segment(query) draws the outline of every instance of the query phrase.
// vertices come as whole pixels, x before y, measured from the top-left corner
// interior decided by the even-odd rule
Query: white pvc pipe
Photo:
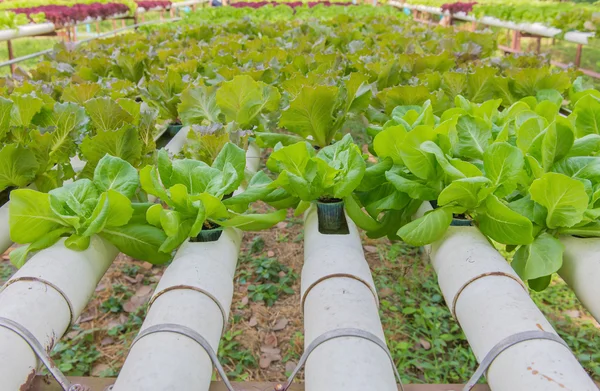
[[[371,274],[363,253],[359,234],[353,222],[347,218],[350,234],[346,235],[324,235],[318,232],[318,220],[315,208],[310,208],[305,217],[305,262],[302,273],[302,300],[304,304],[305,347],[326,332],[343,328],[353,328],[370,332],[385,342],[383,330],[379,316],[377,296]],[[305,371],[305,390],[310,391],[362,391],[367,390],[398,391],[391,361],[384,350],[373,342],[355,337],[342,337],[327,341],[314,350],[307,360]]]
[[[28,36],[40,35],[54,31],[55,27],[53,23],[43,23],[39,24],[32,24],[20,26],[16,29],[0,30],[0,41],[5,41]]]
[[[561,242],[565,245],[565,251],[563,257],[563,265],[559,272],[559,274],[571,288],[581,302],[598,322],[600,319],[600,238],[578,238],[566,236],[560,238]]]
[[[525,32],[546,37],[555,37],[562,33],[562,30],[554,27],[547,26],[539,22],[531,23],[518,23],[503,20],[489,16],[484,16],[479,19],[461,12],[453,15],[453,18],[465,21],[473,21],[481,24]],[[413,9],[439,15],[449,15],[449,12],[442,12],[441,8],[421,5],[415,5],[391,0],[388,4],[395,7]],[[579,44],[589,44],[589,39],[594,37],[596,33],[590,32],[570,31],[564,33],[563,40]]]
[[[246,153],[246,169],[251,172],[257,172],[260,166],[261,152],[260,148],[253,142],[248,145]]]
[[[36,254],[3,286],[0,292],[0,316],[17,322],[31,332],[49,352],[67,329],[79,316],[92,296],[99,281],[119,252],[113,245],[98,237],[94,236],[88,249],[83,251],[75,251],[65,248],[63,239],[51,247]],[[29,346],[20,336],[6,328],[0,327],[0,375],[2,390],[10,390],[27,389],[28,384],[32,381],[38,367],[39,361]]]
[[[450,226],[444,237],[426,248],[438,277],[438,281],[446,302],[460,324],[479,363],[495,345],[509,336],[525,331],[540,330],[556,334],[553,328],[533,302],[522,282],[503,257],[475,227],[458,227]],[[598,389],[569,349],[556,342],[548,340],[532,340],[519,343],[507,349],[496,358],[487,372],[487,381],[493,391],[562,391],[567,390],[594,391]],[[429,207],[421,207],[419,214],[424,213]]]
[[[186,141],[190,128],[189,126],[183,126],[176,134],[167,144],[164,148],[171,154],[178,154],[182,149]]]
[[[194,243],[186,242],[178,251],[172,263],[166,270],[157,287],[141,331],[155,325],[167,323],[182,325],[193,329],[205,338],[216,352],[218,348],[220,338],[227,321],[233,294],[233,281],[241,239],[240,231],[226,228],[218,241],[205,243]],[[144,336],[132,347],[112,391],[208,390],[213,372],[213,367],[208,355],[202,347],[188,337],[170,332],[161,332]]]
[[[171,5],[172,8],[179,8],[184,7],[191,6],[208,2],[208,0],[188,0],[190,1],[174,2]]]

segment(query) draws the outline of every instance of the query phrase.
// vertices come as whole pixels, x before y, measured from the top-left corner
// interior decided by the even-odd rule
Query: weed
[[[219,360],[224,367],[228,370],[227,376],[236,381],[245,381],[249,375],[246,370],[257,367],[257,362],[250,350],[244,348],[240,343],[235,340],[236,337],[242,334],[242,331],[234,331],[230,330],[225,333],[220,341],[218,355]]]
[[[128,264],[127,264],[122,267],[122,272],[126,275],[132,278],[135,278],[137,275],[140,269],[140,267],[136,265]]]
[[[128,287],[122,284],[114,284],[112,285],[113,293],[116,295],[123,295],[126,299],[130,298],[133,294],[134,293],[130,291]]]
[[[255,276],[254,283],[248,286],[248,296],[250,300],[257,302],[264,301],[267,306],[272,306],[278,299],[281,294],[294,294],[294,290],[290,287],[297,278],[297,274],[286,266],[282,264],[275,258],[262,256],[263,257],[253,258],[251,262],[254,269],[253,275]]]
[[[288,271],[287,267],[278,262],[277,258],[269,257],[262,256],[262,257],[252,259],[252,265],[254,268],[254,273],[256,277],[256,282],[278,282],[280,278],[280,273],[284,273],[284,274]]]
[[[263,238],[260,236],[255,236],[252,240],[251,245],[250,243],[249,253],[251,254],[255,254],[259,253],[263,251],[265,246],[265,242]]]
[[[81,333],[71,340],[63,340],[59,341],[53,351],[52,356],[59,369],[67,375],[74,376],[85,376],[90,374],[93,364],[101,355],[94,345],[93,330],[86,330]]]
[[[287,233],[284,234],[280,232],[277,232],[276,241],[279,243],[285,243],[289,242],[289,238]]]
[[[121,312],[123,309],[121,300],[113,296],[110,297],[110,298],[106,300],[100,305],[100,309],[104,312],[108,312],[117,313]]]
[[[251,285],[248,286],[248,296],[250,300],[257,302],[264,301],[267,306],[272,306],[275,302],[279,298],[280,290],[277,284],[267,283],[269,284]]]
[[[122,324],[113,327],[108,330],[107,333],[110,336],[119,336],[119,339],[126,339],[130,337],[133,333],[137,333],[142,324],[148,309],[148,303],[139,307],[135,313],[130,313],[128,317],[127,321]]]
[[[8,262],[3,262],[1,263],[0,264],[0,283],[2,283],[6,281],[16,272],[16,268],[15,268]]]
[[[303,351],[304,341],[304,336],[302,332],[296,331],[290,339],[288,348],[282,360],[284,363],[289,361],[293,361],[297,362],[300,358],[301,352]]]

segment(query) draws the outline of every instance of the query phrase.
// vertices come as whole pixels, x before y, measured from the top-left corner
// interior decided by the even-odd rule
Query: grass
[[[381,318],[390,350],[404,382],[409,383],[463,383],[476,368],[476,361],[458,324],[455,322],[445,304],[433,273],[429,266],[424,266],[417,249],[413,248],[402,243],[397,243],[390,246],[380,246],[379,257],[385,266],[374,269],[375,282],[381,297]]]
[[[442,297],[434,274],[430,267],[422,261],[418,250],[402,243],[396,243],[379,247],[379,255],[381,262],[385,265],[374,270],[375,281],[381,298],[381,317],[387,340],[395,362],[404,381],[408,383],[464,383],[476,369],[477,363],[458,324],[452,317]],[[600,351],[596,348],[600,343],[600,331],[581,306],[573,292],[557,277],[552,285],[542,293],[531,292],[532,298],[562,338],[566,341],[586,370],[596,381],[600,380]],[[580,314],[580,318],[570,318],[567,314],[576,312]]]

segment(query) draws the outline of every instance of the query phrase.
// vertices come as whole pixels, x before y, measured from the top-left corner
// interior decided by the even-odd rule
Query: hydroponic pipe
[[[19,26],[15,29],[0,30],[0,41],[6,41],[14,39],[23,37],[39,35],[49,33],[55,31],[55,25],[52,23],[42,23],[38,24],[31,24]]]
[[[309,346],[315,339],[329,331],[350,328],[363,330],[373,334],[384,342],[385,338],[379,316],[377,295],[369,268],[364,256],[360,238],[356,227],[351,220],[347,219],[350,233],[345,235],[325,235],[320,233],[316,208],[311,208],[305,216],[304,265],[302,272],[302,299],[304,312],[305,334],[305,347]],[[386,352],[374,342],[356,337],[342,337],[326,341],[311,353],[306,364],[305,373],[305,390],[310,391],[363,391],[367,390],[390,391],[398,391],[391,361]]]
[[[215,352],[218,348],[220,337],[227,322],[233,294],[233,281],[241,239],[241,232],[234,229],[225,229],[217,242],[197,243],[186,242],[178,251],[172,263],[166,270],[153,295],[148,313],[140,331],[141,333],[151,327],[162,324],[175,324],[187,327],[195,331],[208,341]],[[147,335],[138,340],[132,347],[112,391],[208,390],[213,372],[212,362],[203,347],[187,336],[165,331]]]
[[[528,331],[542,331],[557,334],[530,297],[526,287],[503,257],[475,227],[451,226],[442,239],[426,247],[446,302],[461,326],[479,363],[500,342],[511,336]],[[568,348],[553,340],[537,339],[517,343],[498,355],[487,372],[487,382],[493,391],[562,391],[566,390],[589,391],[598,391],[596,386]],[[422,214],[431,207],[423,205],[418,214]]]
[[[78,318],[92,296],[98,283],[118,253],[117,249],[111,244],[98,237],[94,236],[88,249],[83,251],[75,251],[65,248],[63,239],[54,245],[34,255],[0,290],[0,317],[7,318],[18,323],[34,335],[47,351],[51,350],[68,328]],[[0,390],[17,390],[26,389],[34,377],[39,364],[38,359],[28,344],[16,333],[0,326]]]
[[[590,312],[595,319],[600,322],[600,238],[578,238],[570,236],[560,237],[561,242],[565,245],[565,251],[563,257],[563,265],[559,272],[559,274],[571,288],[581,302]]]

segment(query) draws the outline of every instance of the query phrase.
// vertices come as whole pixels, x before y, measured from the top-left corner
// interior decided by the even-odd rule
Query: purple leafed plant
[[[56,5],[47,5],[34,7],[10,9],[12,12],[26,14],[29,18],[31,14],[44,13],[46,20],[55,24],[55,25],[62,26],[86,20],[88,17],[105,19],[115,15],[127,13],[130,11],[128,5],[117,3],[92,3],[90,4],[76,4],[72,6]]]
[[[457,2],[453,3],[447,3],[442,5],[441,8],[443,12],[448,11],[452,14],[463,12],[467,14],[472,11],[473,7],[473,6],[477,4],[477,2]]]

